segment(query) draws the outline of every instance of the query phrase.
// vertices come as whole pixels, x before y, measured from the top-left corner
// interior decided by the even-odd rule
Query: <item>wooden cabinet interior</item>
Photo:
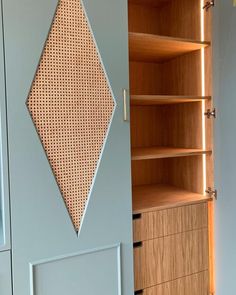
[[[187,290],[185,284],[193,284],[191,291],[198,285],[202,295],[214,290],[212,226],[213,210],[212,199],[205,193],[206,187],[213,187],[212,125],[212,119],[207,119],[204,114],[207,110],[212,108],[211,82],[212,78],[211,51],[211,10],[202,10],[204,0],[129,0],[129,38],[130,100],[131,104],[130,113],[131,127],[133,206],[133,213],[142,215],[148,212],[163,212],[171,208],[182,208],[198,204],[205,204],[208,209],[205,214],[209,223],[199,233],[192,229],[178,237],[176,233],[160,240],[147,240],[139,250],[135,249],[135,291],[141,289],[144,294],[165,295],[168,287],[171,295],[177,294],[174,287],[178,284]],[[166,242],[169,250],[172,242],[185,255],[185,259],[181,262],[174,259],[159,261],[162,254],[153,251]],[[169,262],[174,268],[183,267],[181,274],[165,274]],[[190,263],[190,253],[196,250],[196,260]],[[145,233],[150,230],[147,222]],[[193,247],[187,248],[193,239]],[[146,278],[151,269],[150,278]],[[192,212],[188,211],[190,220]],[[200,258],[202,264],[198,269]],[[200,251],[200,247],[205,247]]]

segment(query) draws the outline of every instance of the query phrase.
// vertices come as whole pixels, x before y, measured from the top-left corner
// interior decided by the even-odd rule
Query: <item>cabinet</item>
[[[207,203],[183,206],[183,207],[172,208],[135,215],[133,224],[134,228],[134,261],[135,283],[135,289],[140,290],[149,289],[150,286],[163,285],[163,289],[167,282],[175,281],[181,279],[184,281],[194,281],[196,277],[196,285],[199,277],[205,278],[204,286],[208,286],[209,259],[208,236],[208,212]],[[209,289],[205,288],[201,294],[206,294]]]
[[[66,294],[84,294],[89,295],[100,294],[129,295],[133,293],[133,266],[132,223],[130,167],[130,142],[129,123],[123,121],[122,88],[128,88],[128,58],[127,1],[103,0],[99,1],[61,0],[40,1],[36,0],[3,0],[4,39],[6,72],[9,161],[10,192],[11,210],[13,295]],[[112,15],[106,11],[113,11]]]
[[[129,0],[129,49],[131,121],[131,142],[133,213],[135,294],[167,294],[173,295],[179,292],[184,295],[187,289],[202,294],[214,293],[213,252],[213,167],[212,126],[214,119],[212,91],[212,56],[211,9],[202,8],[206,2],[197,0],[189,1],[185,0],[157,1]]]
[[[234,216],[235,200],[234,196],[235,154],[234,126],[235,92],[235,12],[231,0],[215,1],[215,7],[205,7],[206,0],[23,0],[0,0],[0,192],[0,293],[4,295],[98,294],[109,295],[199,295],[235,293],[234,271],[235,259]],[[216,163],[214,159],[213,127],[217,114],[216,143]],[[220,199],[217,204],[214,180],[215,170]],[[217,238],[214,243],[215,202],[217,216],[216,228]],[[215,10],[213,27],[211,20]],[[215,244],[217,261],[215,267]]]

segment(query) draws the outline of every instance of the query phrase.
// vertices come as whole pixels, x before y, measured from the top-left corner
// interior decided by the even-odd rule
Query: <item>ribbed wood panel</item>
[[[165,236],[179,233],[192,230],[206,228],[208,227],[208,202],[205,203],[174,208],[144,213],[141,214],[140,218],[133,220],[133,227],[134,241],[142,241],[150,239],[157,238]]]
[[[186,276],[203,271],[208,270],[209,265],[208,250],[208,229],[202,229],[178,234],[156,239],[145,241],[143,242],[142,246],[134,249],[134,259],[135,281],[135,290],[139,290]]]
[[[75,227],[78,231],[95,172],[114,107],[114,102],[90,31],[81,4],[79,0],[61,0],[56,13],[32,87],[28,100],[28,107],[44,148],[62,194]]]
[[[208,271],[204,271],[190,276],[185,277],[172,281],[152,287],[144,290],[143,295],[191,295],[208,295],[209,293],[209,275]]]

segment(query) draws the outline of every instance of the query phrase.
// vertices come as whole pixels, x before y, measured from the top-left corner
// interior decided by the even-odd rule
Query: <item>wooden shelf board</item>
[[[176,104],[181,103],[198,102],[202,102],[202,101],[211,99],[211,97],[209,96],[187,96],[159,95],[131,95],[131,105],[157,105]]]
[[[155,0],[129,0],[129,3],[139,5],[146,5],[155,7],[159,7],[169,3],[172,0],[157,0],[159,1]]]
[[[184,39],[167,37],[163,36],[142,33],[130,32],[129,35],[129,52],[131,61],[140,61],[159,62],[163,62],[181,55],[195,51],[206,47],[211,44],[208,42],[203,42]]]
[[[212,200],[213,199],[206,196],[181,189],[174,186],[157,184],[159,185],[155,185],[133,186],[133,214],[141,213],[159,210],[175,207],[187,205],[204,202]]]
[[[183,148],[163,147],[150,147],[146,148],[141,147],[143,148],[133,148],[132,151],[132,160],[143,160],[154,159],[167,158],[178,157],[191,156],[198,155],[209,154],[212,152],[208,150],[198,149],[189,149]]]

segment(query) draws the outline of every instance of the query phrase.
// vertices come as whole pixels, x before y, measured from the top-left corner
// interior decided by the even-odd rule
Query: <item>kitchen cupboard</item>
[[[233,292],[234,285],[232,255],[236,243],[233,235],[227,235],[226,227],[232,228],[235,203],[233,196],[234,181],[227,174],[234,175],[233,159],[235,143],[231,135],[235,125],[228,113],[233,112],[235,84],[228,74],[234,76],[234,9],[231,1],[177,0],[41,0],[0,0],[0,106],[1,142],[0,157],[1,173],[0,224],[0,293],[4,295],[98,294],[113,295],[188,295],[226,294],[225,287]],[[226,56],[223,44],[227,46]],[[213,134],[215,122],[215,141]]]

